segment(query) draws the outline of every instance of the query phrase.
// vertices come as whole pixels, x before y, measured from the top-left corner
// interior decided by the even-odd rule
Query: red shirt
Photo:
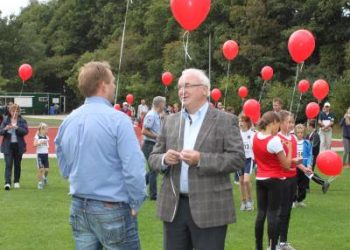
[[[292,144],[292,159],[297,157],[297,141],[294,135],[291,134],[290,137],[292,139],[289,139],[282,134],[281,133],[277,133],[280,138],[282,142],[284,150],[286,155],[288,155],[288,149],[286,145],[285,144],[286,141],[290,141]],[[284,176],[288,178],[295,177],[297,173],[296,168],[296,164],[292,163],[291,166],[290,170],[283,170]]]
[[[281,178],[285,177],[281,164],[276,154],[268,152],[267,146],[269,142],[274,136],[269,136],[263,139],[260,139],[256,136],[259,134],[255,134],[254,138],[253,139],[253,149],[255,160],[257,163],[257,172],[256,177],[259,178]]]

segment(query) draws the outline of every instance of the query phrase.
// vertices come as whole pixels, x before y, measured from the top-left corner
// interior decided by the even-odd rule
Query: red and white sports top
[[[270,135],[269,136],[265,136],[260,133],[256,133],[253,140],[253,151],[255,158],[256,163],[257,161],[257,172],[256,177],[257,179],[274,178],[281,178],[285,177],[281,164],[276,154],[283,151],[283,147],[279,137]]]
[[[283,135],[280,131],[278,134],[282,142],[284,151],[285,151],[285,154],[288,155],[288,149],[286,145],[285,144],[286,141],[290,141],[292,144],[292,159],[297,157],[297,138],[292,134],[287,135],[289,136]],[[284,174],[284,176],[288,178],[295,177],[297,173],[296,168],[296,164],[292,163],[291,166],[290,170],[283,170]]]

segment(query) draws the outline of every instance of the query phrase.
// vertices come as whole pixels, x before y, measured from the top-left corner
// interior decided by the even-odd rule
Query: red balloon
[[[246,101],[243,106],[243,110],[244,114],[253,120],[256,120],[258,116],[259,118],[260,112],[260,103],[254,99],[250,99]]]
[[[170,5],[173,15],[177,21],[182,27],[184,30],[191,31],[199,27],[199,26],[206,18],[210,10],[211,0],[171,0]]]
[[[301,91],[299,92],[303,94],[307,92],[310,86],[310,82],[308,80],[302,79],[304,80],[299,81],[298,86],[298,90]]]
[[[162,81],[164,86],[168,86],[172,83],[173,79],[173,75],[169,72],[164,72],[162,75]]]
[[[340,174],[342,170],[342,164],[343,166],[342,160],[338,154],[337,153],[330,150],[327,150],[320,153],[317,158],[316,161],[317,166],[322,173],[329,176],[336,176]]]
[[[229,40],[225,42],[223,46],[223,53],[226,59],[231,61],[231,60],[235,59],[238,54],[239,50],[239,47],[236,41],[233,40]]]
[[[248,94],[248,88],[244,86],[241,86],[238,90],[238,94],[243,100]]]
[[[270,80],[273,76],[273,68],[269,66],[264,66],[261,71],[261,75],[262,79],[266,81]]]
[[[27,64],[22,64],[19,68],[18,72],[19,76],[22,80],[23,81],[25,81],[31,78],[32,74],[32,69],[31,65]]]
[[[310,31],[304,29],[300,29],[292,33],[288,41],[288,49],[290,54],[292,58],[296,63],[300,63],[304,61],[311,56],[315,48],[315,39],[313,35]]]
[[[115,110],[121,110],[121,108],[120,104],[115,104],[114,107]]]
[[[251,117],[250,116],[251,121],[255,124],[258,122],[261,117],[261,113],[260,112],[255,114]]]
[[[305,113],[308,119],[312,119],[316,117],[319,113],[320,112],[320,108],[318,104],[314,102],[311,102],[306,106]]]
[[[134,100],[134,98],[132,94],[128,94],[126,97],[126,100],[130,106],[133,102]]]
[[[317,80],[313,83],[312,90],[313,95],[316,99],[321,100],[325,98],[328,95],[329,91],[329,85],[325,80],[321,79],[320,79],[318,80]]]
[[[216,102],[221,98],[222,94],[220,90],[221,89],[215,88],[211,91],[211,96],[212,100],[214,100]]]

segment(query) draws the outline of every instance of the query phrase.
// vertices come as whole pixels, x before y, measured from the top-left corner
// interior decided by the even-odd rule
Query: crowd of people
[[[329,103],[325,103],[318,120],[310,120],[305,124],[296,124],[292,113],[283,109],[283,101],[277,97],[273,101],[273,111],[265,112],[255,126],[245,114],[235,116],[233,108],[225,108],[220,102],[215,106],[208,101],[210,90],[210,81],[201,69],[185,69],[177,83],[179,103],[167,106],[165,97],[155,96],[150,109],[143,98],[136,110],[126,102],[119,112],[114,110],[115,78],[108,63],[94,61],[84,65],[79,72],[78,87],[85,100],[84,104],[72,112],[61,124],[55,142],[59,168],[63,177],[68,179],[71,198],[70,222],[77,249],[140,249],[137,221],[137,215],[142,204],[146,198],[157,201],[157,214],[163,222],[164,246],[165,250],[224,249],[227,225],[236,221],[232,181],[232,174],[237,173],[239,177],[241,199],[240,210],[245,211],[257,210],[255,225],[255,244],[257,250],[263,250],[267,244],[269,250],[294,250],[288,239],[292,207],[305,207],[305,198],[310,189],[309,179],[319,184],[325,194],[331,185],[314,172],[315,159],[320,151],[328,149],[334,122]],[[25,142],[23,138],[28,132],[27,122],[21,117],[19,105],[14,104],[9,107],[9,115],[5,117],[0,127],[0,133],[3,137],[1,149],[5,157],[5,190],[11,190],[12,166],[14,161],[14,187],[19,188],[22,155],[25,151]],[[48,125],[41,123],[34,139],[38,157],[38,189],[42,189],[48,181]],[[350,107],[340,123],[343,129],[344,153],[344,167],[348,166],[350,138]],[[132,117],[141,124],[144,141],[141,148],[134,132]],[[252,186],[253,173],[255,173],[256,191],[256,206],[254,206]],[[268,242],[263,244],[265,219],[268,226]],[[162,174],[162,185],[157,190],[157,175]],[[149,193],[145,190],[149,184]]]

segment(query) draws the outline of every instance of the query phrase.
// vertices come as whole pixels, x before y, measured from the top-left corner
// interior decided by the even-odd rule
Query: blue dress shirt
[[[186,117],[185,121],[184,134],[184,140],[183,149],[188,149],[193,150],[199,131],[201,127],[209,106],[208,102],[207,102],[194,114],[189,114],[185,112],[184,113]],[[181,163],[180,186],[180,192],[183,193],[188,193],[189,191],[188,178],[188,170],[189,166],[186,162],[182,161]]]
[[[70,194],[84,198],[114,202],[124,202],[129,204],[131,208],[138,210],[146,196],[145,173],[145,160],[136,137],[130,118],[122,112],[114,110],[111,104],[104,98],[95,96],[86,98],[84,105],[72,112],[64,121],[60,127],[55,141],[57,157],[61,173],[65,178],[69,178],[70,186]]]
[[[153,109],[147,113],[144,119],[143,127],[147,128],[148,129],[155,134],[158,135],[160,134],[161,124],[161,122],[160,115]],[[146,136],[144,136],[144,140],[147,141],[151,141],[156,142],[156,140],[148,137]]]

